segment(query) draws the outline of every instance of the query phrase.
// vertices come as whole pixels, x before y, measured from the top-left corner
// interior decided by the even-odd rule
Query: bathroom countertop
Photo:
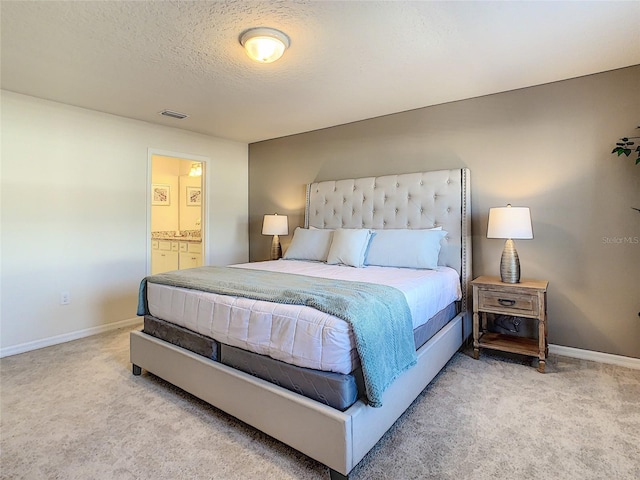
[[[202,242],[202,238],[198,237],[191,237],[183,236],[185,237],[167,236],[162,236],[160,237],[152,237],[152,241],[156,240],[165,241],[176,241],[196,243],[200,243]]]

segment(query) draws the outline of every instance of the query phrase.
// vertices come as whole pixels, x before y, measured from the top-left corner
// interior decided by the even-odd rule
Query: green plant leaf
[[[626,156],[628,157],[631,153],[631,149],[624,149],[623,151]]]
[[[640,155],[636,160],[635,164],[637,165],[640,164]]]

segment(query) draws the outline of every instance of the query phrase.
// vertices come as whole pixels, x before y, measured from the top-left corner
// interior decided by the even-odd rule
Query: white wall
[[[0,346],[4,355],[42,344],[56,336],[67,337],[75,332],[99,329],[107,325],[135,317],[139,281],[146,275],[147,241],[146,223],[148,148],[206,156],[211,159],[208,171],[210,210],[207,218],[211,234],[208,241],[211,263],[217,265],[248,261],[247,210],[248,145],[78,108],[9,92],[1,91],[1,291]],[[59,305],[60,291],[71,292],[71,305]]]

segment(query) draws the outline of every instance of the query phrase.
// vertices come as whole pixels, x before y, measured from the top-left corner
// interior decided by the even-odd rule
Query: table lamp
[[[282,251],[279,239],[279,235],[288,235],[288,220],[286,215],[272,214],[274,215],[264,215],[262,231],[262,235],[273,235],[271,251],[271,260],[276,260],[282,257]]]
[[[518,256],[513,239],[533,239],[530,211],[528,207],[513,207],[509,204],[505,207],[496,207],[490,208],[488,221],[487,238],[495,238],[506,239],[505,245],[502,254],[500,266],[501,281],[504,283],[519,283],[520,279],[520,265]]]

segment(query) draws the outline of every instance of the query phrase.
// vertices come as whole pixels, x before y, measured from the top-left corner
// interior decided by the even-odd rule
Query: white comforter
[[[306,306],[286,305],[148,283],[147,289],[149,312],[157,317],[197,332],[223,343],[268,356],[298,366],[347,374],[354,370],[359,363],[350,326],[343,320]],[[447,267],[439,267],[437,271],[370,266],[359,268],[291,260],[272,261],[242,264],[234,267],[293,273],[311,276],[384,284],[397,288],[405,294],[412,315],[414,328],[418,327],[450,303],[461,298],[459,277],[456,271]]]

